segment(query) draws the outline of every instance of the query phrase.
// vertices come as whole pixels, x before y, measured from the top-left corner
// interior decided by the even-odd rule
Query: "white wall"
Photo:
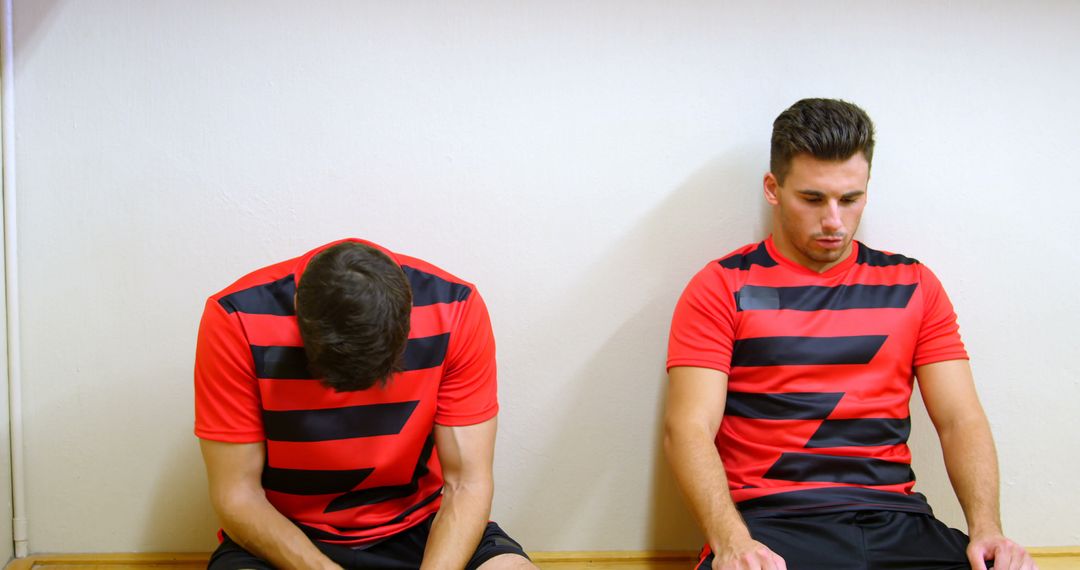
[[[10,491],[12,487],[10,417],[9,413],[8,372],[8,356],[6,350],[0,350],[0,410],[0,564],[10,560],[14,555],[13,528],[13,503]],[[0,250],[0,281],[5,281],[4,262],[4,253]],[[6,326],[0,324],[0,342],[6,347],[7,339]],[[6,323],[6,303],[0,303],[0,323]]]
[[[766,219],[760,192],[772,119],[803,96],[840,96],[860,103],[876,119],[879,135],[870,203],[861,237],[871,245],[916,256],[936,269],[956,304],[1001,455],[1003,509],[1008,532],[1028,545],[1080,544],[1076,407],[1080,397],[1075,342],[1078,316],[1076,230],[1080,201],[1072,183],[1078,144],[1080,4],[1069,2],[816,2],[313,2],[85,0],[17,0],[17,127],[30,546],[33,551],[207,550],[215,524],[191,427],[191,368],[196,327],[204,298],[246,271],[338,237],[361,236],[434,262],[478,283],[490,306],[499,343],[502,409],[494,516],[531,550],[694,548],[700,539],[662,462],[658,432],[667,326],[675,300],[688,278],[707,261],[764,235]],[[918,483],[947,521],[962,524],[924,417],[916,427]]]

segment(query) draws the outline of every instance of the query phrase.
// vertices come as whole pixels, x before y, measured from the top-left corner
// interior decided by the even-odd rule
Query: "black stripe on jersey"
[[[825,482],[867,485],[887,485],[904,483],[914,481],[914,474],[909,464],[892,462],[870,458],[838,456],[798,453],[783,453],[778,461],[773,464],[763,477],[767,479],[773,479],[802,482]]]
[[[800,419],[805,420],[826,418],[836,406],[845,394],[841,392],[801,393],[762,393],[728,392],[726,405],[724,411],[725,415],[757,419],[786,420]]]
[[[444,362],[450,338],[450,332],[438,335],[408,339],[403,358],[403,369],[407,371],[418,370],[440,366]]]
[[[884,335],[860,335],[862,336],[818,337],[784,336],[751,338],[736,340],[733,347],[732,366],[830,365],[853,364],[865,364],[871,361],[888,337]]]
[[[341,493],[352,490],[369,476],[375,469],[369,468],[353,470],[317,470],[277,468],[266,466],[262,474],[262,486],[267,490],[298,495],[317,495]]]
[[[429,504],[438,498],[442,493],[441,487],[434,492],[402,512],[389,521],[375,525],[363,527],[343,527],[336,529],[343,532],[368,530],[388,526],[399,523],[411,514]],[[309,526],[302,523],[294,522],[308,537],[318,540],[331,541],[338,541],[355,540],[355,536],[336,534]]]
[[[295,315],[294,297],[296,290],[294,276],[291,274],[275,281],[234,292],[219,299],[219,304],[229,313],[239,312],[250,314],[258,314],[282,316],[290,316]]]
[[[417,307],[466,300],[473,290],[469,286],[444,280],[440,277],[408,266],[402,265],[402,269],[406,275],[412,290],[413,306]]]
[[[899,254],[887,254],[883,252],[871,249],[859,241],[858,253],[856,259],[856,264],[864,264],[873,267],[877,267],[918,264],[918,260]]]
[[[250,345],[257,379],[304,380],[317,379],[309,369],[306,353],[303,347],[281,346],[268,346]],[[410,371],[436,367],[442,364],[446,355],[450,334],[445,334],[409,339],[406,345],[403,358],[403,371]]]
[[[442,494],[442,486],[435,491],[400,513],[392,519],[384,523],[363,527],[345,527],[340,529],[344,531],[357,531],[368,530],[382,527],[397,524],[403,521],[411,514],[432,502]]]
[[[910,434],[910,418],[895,419],[887,418],[872,418],[868,419],[851,419],[829,420],[824,421],[805,446],[809,448],[823,448],[853,446],[886,446],[906,443]]]
[[[295,521],[292,522],[308,537],[314,540],[331,541],[339,541],[356,540],[355,536],[344,535],[333,533],[320,529]]]
[[[422,449],[410,482],[402,485],[376,487],[348,492],[336,498],[328,504],[324,512],[328,513],[340,511],[362,506],[408,497],[417,492],[420,479],[429,473],[428,464],[434,448],[434,435],[430,434]]]
[[[765,242],[761,242],[756,249],[749,253],[745,254],[735,254],[722,259],[717,262],[722,266],[727,269],[749,270],[753,264],[763,267],[772,267],[778,264],[769,254],[765,245]]]
[[[272,379],[311,379],[315,377],[308,368],[308,363],[304,347],[280,346],[267,346],[251,345],[255,373],[257,378]]]
[[[747,285],[734,293],[737,311],[770,310],[785,310],[808,311],[861,309],[906,308],[918,284],[897,285],[865,285],[857,284],[832,287],[816,286],[788,287],[771,287]]]
[[[418,405],[419,401],[408,401],[396,403],[375,404],[316,410],[262,411],[267,440],[293,442],[314,442],[386,435],[393,435],[399,433]]]
[[[907,495],[891,491],[860,487],[825,487],[781,492],[742,501],[736,506],[746,517],[771,516],[778,514],[791,514],[813,510],[819,512],[831,512],[841,510],[892,510],[932,514],[924,496],[918,492]]]

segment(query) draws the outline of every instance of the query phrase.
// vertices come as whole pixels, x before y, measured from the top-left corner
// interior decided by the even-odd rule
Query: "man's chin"
[[[841,257],[843,252],[843,248],[835,250],[821,250],[819,249],[811,252],[810,258],[816,262],[823,263],[830,263],[838,261]]]

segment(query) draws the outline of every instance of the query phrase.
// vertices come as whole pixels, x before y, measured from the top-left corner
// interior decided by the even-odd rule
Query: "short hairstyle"
[[[391,374],[400,370],[410,325],[412,294],[409,284],[401,268],[384,253],[373,247],[358,242],[343,242],[321,252],[312,258],[300,278],[296,298],[297,321],[311,371],[322,378],[323,384],[339,392],[365,390],[380,382],[385,383]]]
[[[809,98],[800,100],[780,114],[774,122],[771,143],[770,170],[781,185],[790,171],[793,158],[800,154],[808,154],[820,160],[842,161],[848,159],[858,152],[862,152],[868,163],[872,162],[874,143],[874,125],[866,112],[854,104],[836,99]]]

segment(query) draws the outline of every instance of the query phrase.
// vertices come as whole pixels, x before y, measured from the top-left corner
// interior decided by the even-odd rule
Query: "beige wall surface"
[[[429,260],[478,284],[489,305],[499,345],[501,414],[494,517],[531,550],[694,548],[701,540],[664,465],[659,443],[667,328],[676,298],[693,273],[710,260],[766,234],[766,213],[760,191],[772,118],[801,96],[834,96],[857,101],[877,120],[879,139],[862,241],[919,258],[936,271],[955,303],[1001,454],[1003,511],[1009,533],[1029,545],[1080,544],[1076,406],[1080,398],[1080,370],[1074,355],[1080,303],[1075,239],[1080,200],[1071,178],[1080,149],[1079,2],[826,2],[596,1],[456,2],[17,0],[15,6],[20,248],[30,549],[35,552],[205,550],[213,546],[215,525],[192,427],[191,367],[197,325],[205,297],[247,271],[342,236],[360,236]],[[946,522],[962,525],[925,413],[916,410],[914,443],[919,484]]]

